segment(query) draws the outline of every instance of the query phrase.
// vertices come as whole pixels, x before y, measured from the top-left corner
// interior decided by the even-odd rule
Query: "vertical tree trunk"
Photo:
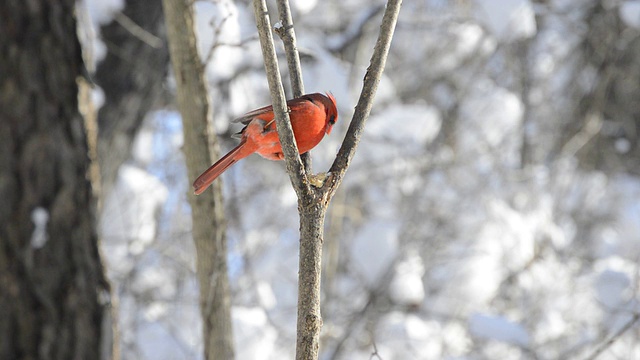
[[[324,220],[328,204],[320,201],[309,204],[299,204],[300,222],[300,243],[298,294],[315,294],[310,296],[299,296],[297,314],[297,329],[296,360],[317,359],[319,355],[320,332],[322,325],[322,319],[320,310],[321,270],[321,264],[324,230]]]
[[[73,0],[26,1],[20,0],[5,0],[0,3],[0,130],[0,255],[0,359],[99,359],[103,316],[109,292],[104,276],[97,245],[95,206],[87,173],[89,165],[87,142],[84,124],[78,109],[78,80],[83,68],[80,45],[77,39]]]
[[[196,267],[200,288],[200,301],[203,323],[205,354],[206,359],[230,359],[234,357],[230,310],[230,296],[226,257],[226,237],[220,181],[216,181],[208,191],[197,197],[189,190],[189,200],[192,208],[193,236],[196,247]],[[189,0],[163,0],[166,19],[170,53],[177,85],[177,99],[183,122],[184,134],[184,150],[189,178],[194,179],[218,157],[218,152],[215,133],[209,125],[212,117],[210,103],[204,79],[204,67],[197,52],[194,28],[193,10]]]

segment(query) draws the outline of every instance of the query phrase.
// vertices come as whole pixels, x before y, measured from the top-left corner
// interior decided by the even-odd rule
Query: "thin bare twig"
[[[364,78],[362,91],[351,122],[340,149],[335,160],[330,169],[331,176],[325,186],[329,188],[324,201],[328,202],[338,188],[353,157],[372,107],[374,97],[384,68],[397,21],[402,2],[402,0],[389,0],[384,13],[379,35],[372,56],[370,63]]]
[[[258,36],[251,36],[236,42],[217,42],[211,46],[207,54],[207,56],[203,62],[204,65],[208,64],[211,60],[214,54],[216,49],[220,47],[232,47],[241,48],[245,47],[247,43],[258,40]]]
[[[293,96],[294,98],[302,96],[304,93],[304,87],[301,72],[301,67],[299,55],[297,50],[296,37],[293,24],[293,21],[288,0],[277,0],[277,4],[281,25],[281,27],[276,28],[276,32],[283,42],[285,50]]]
[[[296,38],[291,12],[288,0],[277,0],[277,4],[280,21],[282,26],[275,29],[275,31],[279,36],[283,42],[287,61],[290,80],[293,98],[301,97],[304,93],[304,86],[302,76],[300,59],[299,54],[297,49]],[[301,154],[301,158],[307,173],[312,173],[312,165],[309,153]]]
[[[121,12],[117,12],[114,19],[116,22],[141,41],[152,47],[158,49],[164,46],[162,39],[158,37],[141,27],[137,24],[130,18]]]
[[[210,48],[207,54],[203,63],[207,65],[212,58],[216,48],[218,47],[218,39],[225,23],[230,19],[232,13],[228,13],[227,15],[223,17],[215,27],[215,29],[213,33],[213,37],[215,41]],[[212,19],[209,25],[213,27],[215,19]]]
[[[236,42],[227,42],[219,41],[220,35],[223,29],[224,24],[232,17],[232,13],[230,12],[222,18],[215,26],[214,24],[215,18],[211,20],[209,25],[214,28],[213,36],[214,42],[209,49],[205,58],[202,64],[208,64],[211,60],[214,54],[216,49],[220,47],[244,47],[248,43],[259,39],[257,36],[251,36]]]
[[[299,199],[306,199],[310,198],[310,187],[306,178],[307,176],[297,148],[290,121],[287,107],[273,40],[270,21],[265,0],[254,0],[254,11],[263,55],[265,63],[265,68],[268,80],[271,98],[276,121],[276,126],[285,159],[286,167],[292,184]]]
[[[374,359],[374,357],[376,357],[380,360],[383,360],[378,351],[375,341],[372,342],[373,350],[374,350],[370,357],[370,360]]]
[[[337,41],[332,44],[329,49],[332,52],[342,52],[346,48],[351,45],[362,36],[369,21],[380,13],[386,7],[381,4],[379,5],[365,8],[359,13],[354,16],[353,20],[342,34],[340,34],[340,41]]]
[[[634,326],[640,319],[640,314],[634,314],[634,316],[621,328],[606,341],[600,344],[594,351],[591,355],[586,358],[586,360],[594,360],[602,353],[617,341],[623,334]]]

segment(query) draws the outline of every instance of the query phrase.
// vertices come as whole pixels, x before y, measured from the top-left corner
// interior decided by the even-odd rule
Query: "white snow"
[[[278,336],[276,331],[268,322],[267,316],[265,312],[262,308],[254,307],[255,308],[235,307],[232,310],[232,317],[235,343],[236,359],[272,359],[274,355],[274,347]]]
[[[277,299],[272,289],[270,284],[264,281],[258,281],[256,288],[259,298],[259,302],[262,307],[267,310],[270,310],[276,307],[277,303]]]
[[[425,359],[436,359],[442,356],[442,345],[438,340],[438,334],[442,331],[438,322],[425,320],[413,314],[407,314],[397,311],[392,311],[383,316],[377,329],[374,340],[381,358],[386,359],[390,358],[397,359],[412,359],[416,358]]]
[[[144,323],[139,327],[135,341],[148,345],[143,347],[142,354],[138,354],[144,359],[176,359],[184,357],[184,353],[182,350],[184,346],[172,333],[172,329],[160,323],[156,322],[154,323]]]
[[[408,56],[415,56],[417,61],[422,63],[438,72],[454,72],[466,61],[479,55],[487,55],[494,51],[497,45],[495,39],[489,36],[482,27],[474,23],[465,22],[455,24],[449,29],[451,40],[450,42],[443,42],[439,37],[429,38],[425,39],[424,44],[416,43],[411,44],[411,51]],[[430,53],[434,50],[446,49],[448,51],[440,51],[439,56],[435,57],[424,58],[424,54],[414,48],[421,46],[427,48],[426,53]]]
[[[117,180],[113,190],[106,199],[104,205],[104,212],[110,216],[103,217],[100,226],[102,237],[109,239],[109,245],[126,244],[130,253],[139,254],[156,238],[157,222],[156,214],[159,208],[168,197],[168,189],[154,177],[147,172],[135,166],[124,164],[120,168]],[[118,263],[113,266],[120,266]]]
[[[298,42],[298,47],[311,53],[313,57],[313,66],[302,66],[302,73],[305,82],[305,90],[307,93],[322,92],[331,92],[337,100],[339,111],[339,125],[342,120],[342,101],[350,99],[348,80],[348,66],[332,55],[324,49],[320,48],[314,43],[309,43],[318,39],[301,38]]]
[[[229,0],[223,0],[215,2],[199,1],[195,2],[195,22],[198,50],[203,61],[207,61],[207,75],[210,80],[227,79],[233,75],[237,69],[243,62],[243,50],[239,45],[241,39],[240,18],[241,14],[233,1]],[[207,58],[211,54],[210,60]]]
[[[472,94],[462,105],[461,118],[465,125],[460,132],[460,144],[466,151],[476,151],[487,146],[494,147],[501,147],[509,152],[513,152],[520,143],[520,137],[516,136],[520,128],[523,112],[522,102],[516,95],[490,82],[486,81],[474,84],[471,90]]]
[[[612,309],[620,305],[624,300],[623,296],[626,289],[630,286],[631,282],[627,275],[621,272],[610,270],[605,270],[600,273],[597,279],[596,285],[598,300],[604,306]]]
[[[358,233],[352,241],[351,248],[351,257],[355,268],[367,283],[371,286],[375,285],[386,272],[390,270],[390,267],[397,255],[398,249],[398,225],[380,219],[377,221],[373,221],[364,226],[362,230]]]
[[[316,7],[318,2],[317,0],[294,0],[290,2],[290,5],[296,10],[298,14],[306,14],[308,13]]]
[[[389,291],[391,299],[397,304],[404,305],[418,305],[422,303],[425,297],[425,292],[422,279],[425,271],[423,260],[415,251],[410,251],[404,259],[395,266],[395,273],[390,285]]]
[[[34,225],[34,229],[30,240],[30,244],[32,248],[37,249],[44,247],[48,240],[47,228],[47,224],[49,220],[49,212],[45,208],[41,207],[37,207],[32,210],[31,215],[31,220]]]
[[[107,53],[107,48],[100,38],[100,27],[107,24],[112,21],[116,14],[124,8],[124,0],[83,0],[76,3],[76,10],[78,14],[79,29],[78,33],[83,45],[85,49],[90,51],[92,64],[87,64],[87,68],[92,68],[98,62],[104,59]]]
[[[370,135],[389,140],[407,146],[414,145],[412,146],[421,147],[425,144],[431,141],[438,135],[441,125],[441,119],[437,110],[430,106],[423,104],[400,104],[387,107],[384,111],[373,116],[368,123],[367,131]]]
[[[637,263],[633,262],[621,257],[615,256],[600,259],[594,266],[596,273],[594,285],[598,302],[606,310],[614,311],[621,310],[633,302],[637,304],[637,300],[634,300],[634,289],[640,286],[640,282],[637,271]],[[631,306],[639,308],[638,306]]]
[[[477,5],[479,9],[478,18],[489,27],[496,37],[506,41],[517,40],[534,36],[537,30],[535,20],[535,15],[533,7],[529,0],[487,0],[485,1],[478,1]]]
[[[628,0],[621,3],[619,7],[619,13],[621,18],[627,26],[638,28],[640,28],[640,1],[636,0]]]
[[[83,4],[84,3],[92,21],[98,26],[104,25],[110,22],[113,18],[115,13],[121,11],[124,7],[124,0],[83,0]]]
[[[528,346],[530,339],[529,334],[523,326],[502,316],[489,315],[485,314],[474,314],[469,319],[469,329],[472,335],[481,338],[490,339],[522,346]]]

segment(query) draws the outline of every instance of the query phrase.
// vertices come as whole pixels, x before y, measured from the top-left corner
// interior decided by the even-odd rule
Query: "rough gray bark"
[[[226,238],[220,180],[212,183],[212,190],[195,197],[190,190],[188,196],[192,208],[193,228],[193,236],[196,247],[197,264],[196,268],[200,289],[200,304],[203,321],[205,359],[232,359],[234,355],[230,310],[230,296],[226,257]],[[217,159],[219,154],[215,133],[210,126],[212,114],[204,77],[204,69],[197,52],[194,25],[193,10],[188,0],[163,0],[171,58],[177,86],[177,99],[183,122],[184,134],[184,149],[189,179],[195,179],[206,165]]]
[[[321,314],[321,291],[322,253],[325,217],[328,204],[316,201],[303,207],[299,206],[300,220],[300,245],[299,260],[297,326],[296,360],[318,359],[319,353],[319,344],[320,332],[323,324]]]
[[[254,0],[254,12],[258,29],[279,137],[283,150],[288,174],[298,197],[298,209],[300,216],[300,248],[298,298],[296,360],[318,359],[319,353],[319,338],[322,322],[320,311],[320,287],[323,234],[325,214],[330,200],[335,193],[343,178],[355,151],[371,109],[373,99],[383,71],[402,1],[398,0],[389,0],[383,18],[379,36],[365,77],[362,91],[352,120],[340,150],[330,170],[330,174],[321,187],[311,186],[308,177],[297,150],[287,111],[267,9],[265,0]]]
[[[105,195],[109,192],[116,178],[120,165],[130,157],[132,142],[147,113],[165,102],[166,92],[164,85],[169,63],[169,53],[166,42],[166,32],[161,2],[153,0],[126,0],[124,9],[111,23],[101,28],[101,34],[108,51],[105,59],[98,64],[94,81],[103,89],[105,96],[105,104],[99,111],[98,123],[99,129],[98,154],[101,172],[101,181]]]
[[[7,0],[0,3],[0,133],[0,249],[0,359],[99,359],[103,337],[102,322],[110,296],[99,255],[95,213],[95,203],[88,178],[89,159],[85,127],[78,106],[79,85],[77,81],[82,75],[83,67],[74,14],[75,0],[31,1]]]
[[[304,86],[302,76],[300,59],[297,47],[296,37],[290,8],[288,0],[277,0],[277,4],[280,20],[282,27],[277,28],[276,32],[283,42],[288,68],[293,98],[301,97],[304,93]],[[311,172],[311,158],[308,152],[301,155],[301,159],[307,172]]]

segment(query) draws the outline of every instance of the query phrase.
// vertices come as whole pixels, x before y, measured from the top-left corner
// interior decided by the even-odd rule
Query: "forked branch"
[[[265,0],[254,0],[254,9],[279,136],[290,178],[298,197],[298,207],[300,214],[300,256],[299,267],[296,360],[313,360],[319,357],[319,336],[322,325],[320,313],[320,279],[324,221],[328,203],[340,184],[354,154],[371,109],[372,104],[386,61],[402,1],[398,0],[389,0],[384,14],[379,36],[373,54],[370,65],[364,79],[363,89],[347,133],[339,152],[330,170],[332,174],[321,188],[310,186],[305,169],[298,154],[293,133],[287,112],[286,104]],[[286,0],[278,0],[284,29],[283,41],[288,48],[287,55],[295,58],[289,64],[292,78],[300,75],[299,62],[295,45],[291,17]],[[298,85],[293,80],[294,95],[299,95],[303,92],[301,76]]]

